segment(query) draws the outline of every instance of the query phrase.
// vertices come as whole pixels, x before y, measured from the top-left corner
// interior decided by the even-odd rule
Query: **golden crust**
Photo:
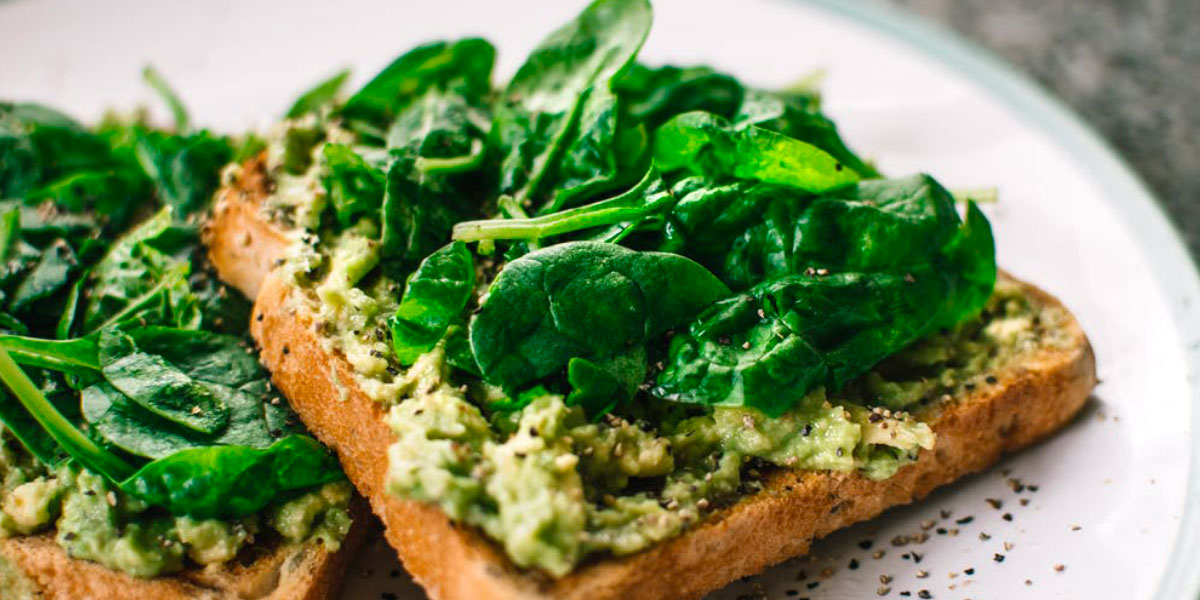
[[[259,206],[266,193],[262,162],[249,162],[238,180],[222,192],[208,238],[213,263],[226,281],[257,297],[252,331],[275,382],[313,433],[337,452],[349,477],[385,524],[387,538],[416,580],[436,599],[597,598],[629,599],[694,598],[806,551],[812,540],[928,495],[935,488],[994,464],[1003,454],[1029,446],[1065,425],[1084,403],[1096,382],[1094,356],[1085,335],[1073,318],[1063,324],[1064,348],[1036,350],[995,376],[997,381],[945,406],[930,424],[938,435],[936,447],[886,481],[872,481],[857,474],[779,471],[768,477],[764,490],[716,513],[690,532],[630,557],[592,561],[559,580],[515,568],[494,545],[469,528],[452,524],[438,508],[385,495],[386,450],[393,437],[383,420],[383,409],[353,385],[353,370],[343,356],[324,352],[305,302],[289,300],[296,289],[270,273],[272,262],[284,252],[283,236],[260,217]],[[1020,284],[1041,303],[1057,306],[1058,300],[1028,284]]]
[[[0,539],[0,556],[31,583],[39,598],[51,600],[112,600],[126,598],[140,600],[323,600],[333,597],[339,588],[350,559],[362,545],[369,525],[370,516],[361,500],[356,499],[352,508],[353,526],[338,552],[330,552],[316,544],[295,544],[251,545],[236,559],[224,564],[186,570],[169,576],[141,579],[90,561],[71,558],[55,541],[52,533]]]

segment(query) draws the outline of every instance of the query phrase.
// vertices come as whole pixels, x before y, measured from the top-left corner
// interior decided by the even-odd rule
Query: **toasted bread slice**
[[[212,261],[222,278],[256,300],[252,331],[275,382],[310,429],[337,452],[348,475],[384,523],[387,538],[413,576],[434,599],[627,599],[694,598],[806,551],[813,540],[929,494],[935,488],[994,464],[1003,454],[1027,447],[1065,425],[1084,403],[1096,382],[1093,351],[1078,324],[1068,316],[1059,333],[1068,343],[1029,350],[972,393],[942,405],[929,421],[938,438],[934,448],[887,480],[874,481],[853,473],[778,470],[768,476],[763,490],[713,514],[689,532],[632,556],[589,561],[559,580],[514,566],[495,545],[471,528],[453,523],[435,506],[397,499],[385,493],[387,448],[394,438],[384,421],[384,408],[356,388],[352,368],[343,355],[324,352],[314,327],[310,304],[292,296],[301,292],[271,271],[287,249],[287,236],[263,218],[260,207],[269,187],[264,163],[252,160],[221,193],[206,235]],[[1058,306],[1058,300],[1032,286],[1020,284],[1037,303]]]
[[[371,519],[364,502],[355,498],[351,508],[353,525],[338,551],[330,552],[317,543],[253,545],[248,547],[232,562],[201,568],[193,568],[167,576],[142,579],[84,560],[71,558],[50,533],[0,539],[0,598],[18,600],[29,598],[56,600],[110,600],[125,599],[150,600],[321,600],[332,598],[339,588],[349,561],[363,544]]]

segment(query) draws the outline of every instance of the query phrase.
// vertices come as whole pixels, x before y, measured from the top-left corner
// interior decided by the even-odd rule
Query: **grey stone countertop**
[[[1114,146],[1150,186],[1188,242],[1194,258],[1200,258],[1200,0],[886,0],[946,26],[1002,56],[1071,106]]]

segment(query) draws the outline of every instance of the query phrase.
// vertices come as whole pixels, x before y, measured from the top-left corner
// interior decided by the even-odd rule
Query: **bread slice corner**
[[[995,464],[1004,454],[1024,448],[1059,430],[1081,409],[1096,382],[1094,354],[1083,330],[1068,312],[1059,332],[1065,343],[1033,349],[993,375],[996,381],[943,405],[931,423],[938,444],[889,479],[876,482],[856,473],[777,470],[767,476],[763,490],[713,514],[687,533],[634,555],[589,561],[559,580],[514,566],[495,545],[471,528],[453,523],[435,506],[394,498],[386,493],[387,448],[394,439],[383,418],[385,410],[353,385],[353,369],[344,356],[325,352],[313,324],[314,316],[306,303],[291,297],[300,292],[272,271],[287,249],[287,236],[264,218],[261,207],[270,187],[262,159],[249,161],[231,184],[222,189],[206,234],[210,257],[220,276],[256,300],[251,330],[274,381],[312,432],[337,452],[348,475],[384,523],[386,537],[413,576],[434,599],[637,599],[694,598],[807,551],[813,540],[925,496],[938,487]],[[1058,300],[1030,284],[1018,283],[1035,302],[1060,308]]]

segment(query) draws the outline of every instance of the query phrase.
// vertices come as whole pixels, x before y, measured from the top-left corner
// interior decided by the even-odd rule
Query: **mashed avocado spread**
[[[390,407],[386,421],[397,437],[389,452],[387,491],[398,497],[437,504],[453,520],[476,527],[502,547],[515,564],[561,577],[589,556],[630,554],[680,534],[715,510],[759,489],[765,472],[778,468],[859,472],[873,479],[885,479],[935,445],[937,438],[926,423],[946,401],[991,381],[988,376],[1024,351],[1060,342],[1050,333],[1062,315],[1043,307],[1010,282],[1000,281],[981,315],[933,335],[892,356],[836,393],[817,386],[784,415],[772,418],[753,408],[638,402],[625,411],[590,420],[578,406],[569,406],[562,395],[544,392],[517,411],[492,410],[504,392],[476,378],[457,376],[448,364],[445,341],[406,369],[395,360],[385,322],[396,310],[403,285],[379,274],[378,224],[366,217],[338,233],[323,228],[319,215],[326,199],[321,185],[323,144],[312,145],[310,166],[302,172],[288,171],[284,156],[297,151],[296,144],[281,143],[316,125],[310,120],[285,123],[277,134],[270,161],[275,190],[263,209],[268,216],[293,232],[295,244],[283,269],[302,292],[292,297],[315,311],[326,350],[344,355],[356,369],[356,382],[369,397]],[[335,126],[327,139],[344,137]]]

